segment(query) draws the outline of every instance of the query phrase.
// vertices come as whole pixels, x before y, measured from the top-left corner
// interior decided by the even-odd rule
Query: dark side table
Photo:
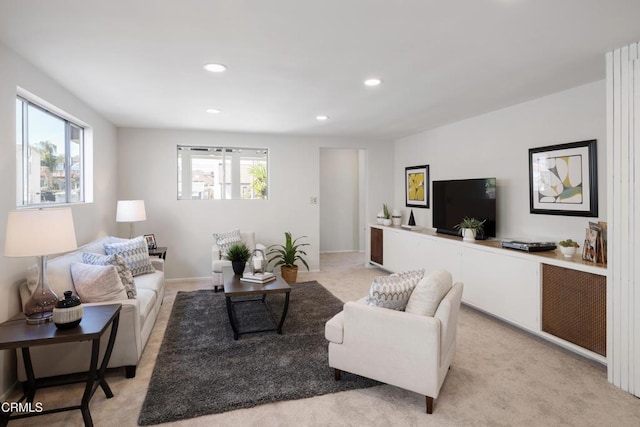
[[[73,329],[63,330],[57,328],[53,322],[36,325],[27,325],[23,312],[0,324],[0,349],[21,349],[27,377],[25,392],[18,402],[34,403],[35,394],[38,387],[54,386],[86,381],[85,389],[80,405],[51,409],[44,409],[40,412],[30,412],[13,414],[9,412],[0,412],[0,425],[6,426],[10,420],[79,409],[82,413],[85,426],[93,426],[92,420],[89,409],[89,403],[98,386],[102,388],[107,398],[113,397],[113,393],[107,383],[104,376],[113,348],[118,327],[121,304],[104,305],[83,307],[83,317],[79,326]],[[74,375],[37,379],[35,377],[29,349],[36,346],[76,342],[81,341],[92,341],[92,346],[89,371],[79,379]],[[111,324],[111,329],[107,346],[101,363],[98,369],[98,360],[100,352],[100,339]]]
[[[148,250],[149,256],[156,256],[161,259],[165,260],[166,259],[167,247],[155,247],[157,248],[150,249]]]

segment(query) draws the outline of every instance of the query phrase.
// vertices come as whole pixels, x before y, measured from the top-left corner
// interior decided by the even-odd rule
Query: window
[[[191,146],[177,146],[178,199],[268,199],[268,149],[259,148],[196,147]]]
[[[84,202],[84,128],[20,96],[16,100],[17,200],[18,206],[28,206]]]

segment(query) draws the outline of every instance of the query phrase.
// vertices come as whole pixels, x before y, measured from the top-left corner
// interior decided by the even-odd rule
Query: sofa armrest
[[[434,317],[424,316],[363,304],[359,302],[347,302],[344,306],[344,344],[351,346],[357,346],[366,351],[379,352],[384,348],[393,349],[393,354],[404,354],[407,358],[422,362],[426,357],[433,356],[433,348],[439,348],[440,334],[440,320]]]
[[[150,257],[150,259],[151,263],[155,270],[160,271],[164,271],[164,260],[160,258],[154,257]]]

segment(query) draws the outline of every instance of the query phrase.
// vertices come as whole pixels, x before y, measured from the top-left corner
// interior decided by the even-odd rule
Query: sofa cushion
[[[125,289],[118,275],[116,267],[112,265],[93,265],[81,263],[72,263],[70,269],[76,291],[82,302],[86,303],[125,300],[128,299]]]
[[[140,289],[138,295],[138,300],[140,304],[140,314],[139,312],[140,320],[140,324],[143,326],[150,312],[154,308],[157,297],[156,294],[153,290],[147,289]]]
[[[160,271],[156,271],[152,274],[149,274],[138,276],[134,279],[135,285],[139,293],[140,289],[146,289],[151,290],[156,293],[160,292],[164,285],[164,281],[162,279],[163,273]]]
[[[437,270],[422,278],[413,291],[406,306],[405,311],[411,313],[433,317],[442,299],[449,291],[452,287],[452,276],[447,270]]]
[[[106,254],[109,255],[117,253],[123,256],[126,264],[134,277],[144,274],[152,273],[156,270],[153,267],[149,258],[148,249],[146,242],[142,236],[122,242],[115,242],[105,243],[104,246]]]
[[[424,270],[415,270],[387,276],[382,276],[374,278],[367,300],[367,304],[370,305],[398,310],[404,310],[414,288],[424,275]]]
[[[123,257],[119,254],[103,255],[96,253],[90,253],[84,252],[82,255],[82,262],[86,264],[97,265],[112,265],[116,267],[118,274],[127,293],[128,298],[132,299],[136,298],[136,289],[132,273],[127,266]]]
[[[216,241],[216,244],[220,250],[220,258],[224,259],[229,249],[233,244],[237,244],[242,242],[242,238],[239,230],[232,230],[232,231],[220,233],[214,233],[213,236]]]

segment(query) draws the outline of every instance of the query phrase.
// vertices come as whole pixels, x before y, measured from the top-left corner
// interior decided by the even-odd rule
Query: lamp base
[[[41,313],[36,313],[31,315],[31,316],[26,317],[26,323],[32,325],[45,323],[50,322],[54,319],[53,318],[52,312],[39,312]]]

